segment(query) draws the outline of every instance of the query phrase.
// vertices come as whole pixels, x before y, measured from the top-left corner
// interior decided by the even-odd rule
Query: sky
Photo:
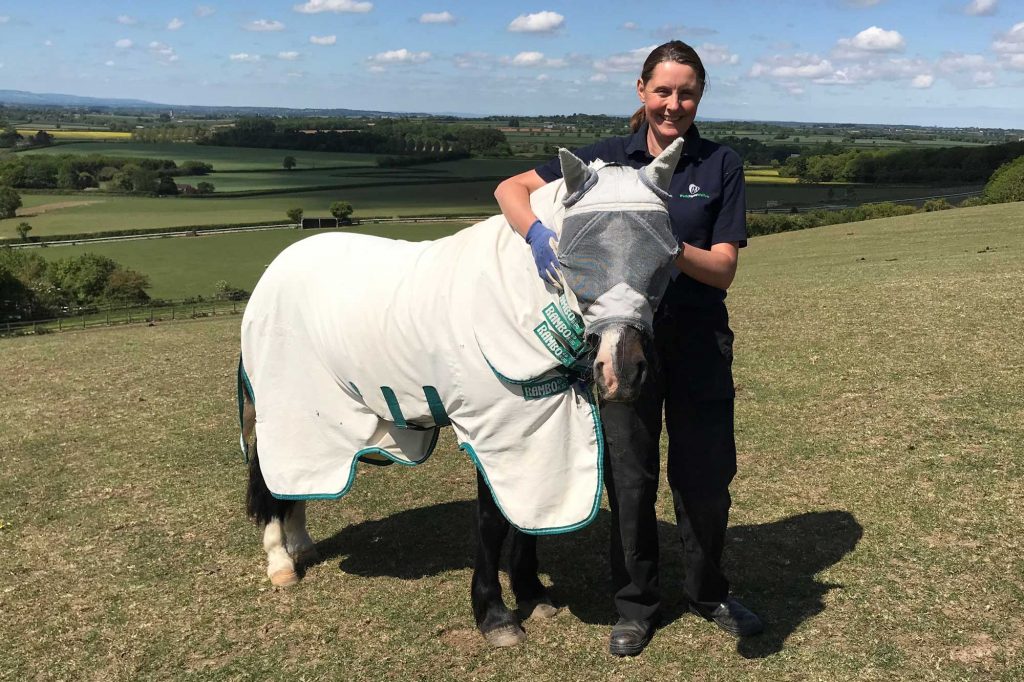
[[[137,99],[170,104],[339,108],[474,115],[532,115],[582,113],[628,115],[638,106],[635,84],[645,57],[654,46],[676,38],[695,46],[705,64],[709,81],[697,118],[1024,128],[1024,0],[778,0],[632,1],[580,0],[497,3],[477,0],[205,0],[201,3],[177,1],[0,0],[0,89]]]

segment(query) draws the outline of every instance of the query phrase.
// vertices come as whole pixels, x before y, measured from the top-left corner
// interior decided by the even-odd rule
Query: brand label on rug
[[[543,309],[543,315],[552,330],[564,339],[573,353],[577,353],[583,347],[583,340],[566,319],[560,310],[556,307],[553,302]]]
[[[550,379],[532,382],[522,385],[523,397],[526,400],[534,400],[561,393],[569,389],[570,383],[567,377],[558,376]]]
[[[574,360],[572,354],[565,348],[547,322],[541,322],[533,331],[548,351],[561,363],[567,367],[572,367]]]

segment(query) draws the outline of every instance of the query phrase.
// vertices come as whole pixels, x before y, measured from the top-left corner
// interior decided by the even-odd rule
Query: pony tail
[[[637,132],[646,120],[645,107],[641,105],[631,117],[629,123],[632,132]]]

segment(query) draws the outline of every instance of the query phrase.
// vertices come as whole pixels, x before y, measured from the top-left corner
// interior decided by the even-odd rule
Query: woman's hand
[[[557,288],[561,288],[557,256],[555,250],[557,246],[557,236],[554,231],[547,227],[539,220],[535,220],[531,225],[525,237],[527,243],[531,248],[539,276]]]

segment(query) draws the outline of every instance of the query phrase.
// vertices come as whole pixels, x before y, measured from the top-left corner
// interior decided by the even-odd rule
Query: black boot
[[[629,620],[621,618],[612,628],[609,643],[609,652],[616,656],[634,656],[639,655],[650,641],[655,629],[654,622],[642,620]]]

